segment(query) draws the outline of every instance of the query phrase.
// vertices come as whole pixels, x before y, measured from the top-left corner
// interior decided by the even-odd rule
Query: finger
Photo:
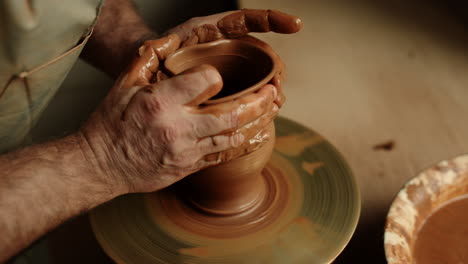
[[[218,135],[214,136],[206,137],[200,140],[197,144],[197,146],[201,154],[204,156],[208,154],[215,153],[227,150],[227,149],[239,147],[244,141],[244,136],[240,133],[236,133],[234,134]]]
[[[144,51],[141,49],[145,46],[140,47],[138,56],[134,59],[128,67],[125,73],[121,74],[116,82],[116,83],[120,84],[115,88],[119,89],[126,89],[130,88],[134,86],[143,86],[148,85],[153,74],[152,70],[158,68],[159,62],[157,56],[152,49],[148,49]]]
[[[284,75],[279,73],[275,75],[270,83],[274,85],[277,89],[277,96],[274,102],[280,109],[286,100],[286,98],[283,92],[282,86],[283,86],[284,79]]]
[[[213,135],[227,132],[231,132],[238,129],[247,124],[255,120],[269,111],[271,111],[273,102],[276,97],[276,88],[272,85],[266,85],[260,89],[257,93],[253,93],[235,100],[223,103],[201,107],[193,110],[195,114],[201,114],[195,119],[197,126],[195,130],[200,134],[205,135]]]
[[[125,73],[121,74],[118,79],[109,98],[114,102],[110,105],[125,107],[134,94],[142,87],[148,85],[154,81],[154,76],[159,68],[159,60],[164,59],[168,53],[175,51],[179,47],[180,43],[179,36],[173,34],[157,40],[148,40],[138,49],[138,55],[128,67]]]
[[[194,28],[194,35],[197,39],[197,43],[204,43],[213,41],[218,40],[224,37],[223,35],[218,28],[218,27],[212,24],[204,24],[204,25]]]
[[[165,34],[177,34],[183,42],[183,46],[191,45],[199,43],[199,39],[197,34],[207,36],[216,36],[214,40],[219,38],[222,34],[216,25],[222,18],[238,11],[229,11],[220,13],[208,16],[200,17],[194,17],[187,21],[182,24],[168,30]],[[210,32],[207,34],[202,32]],[[206,42],[205,38],[203,38]]]
[[[222,79],[219,73],[213,66],[207,65],[200,65],[189,69],[174,77],[157,83],[152,86],[152,88],[155,92],[155,96],[160,96],[161,98],[165,98],[172,103],[190,106],[197,106],[210,98],[219,92],[222,87]]]
[[[180,47],[180,43],[181,43],[179,36],[176,34],[171,34],[159,39],[149,40],[145,41],[144,45],[140,48],[140,55],[142,51],[143,53],[149,48],[153,50],[159,60],[165,60],[168,55],[172,53]]]
[[[149,84],[154,73],[156,73],[159,68],[159,61],[165,59],[168,54],[175,51],[180,45],[180,39],[176,34],[172,34],[159,39],[145,41],[138,51],[138,55],[128,68],[127,73],[123,75],[125,79],[122,83],[122,87],[144,86]]]
[[[243,134],[242,135],[248,140],[252,139],[258,132],[259,131],[263,129],[269,124],[273,121],[274,118],[278,115],[279,109],[277,105],[273,103],[271,111],[269,111],[257,119],[243,126],[235,132]]]
[[[185,47],[197,44],[199,43],[199,39],[197,35],[195,34],[192,35],[182,42],[181,46],[182,48]]]
[[[247,34],[250,32],[267,32],[272,31],[278,33],[282,33],[286,34],[298,32],[302,27],[302,22],[300,18],[274,10],[243,9],[226,16],[219,21],[218,21],[217,25],[222,34],[229,38],[236,38]]]
[[[270,133],[266,130],[258,131],[254,138],[249,140],[245,140],[243,144],[236,148],[231,148],[220,152],[208,154],[203,157],[203,160],[210,162],[214,162],[219,163],[226,162],[241,156],[252,152],[256,150],[262,146],[271,139]]]
[[[190,118],[194,123],[194,129],[192,133],[195,138],[202,138],[229,132],[235,129],[236,133],[240,133],[245,137],[243,138],[249,139],[254,136],[256,132],[262,129],[274,119],[280,110],[276,104],[272,104],[271,111],[267,111],[262,115],[258,118],[254,120],[239,127],[232,129],[226,129],[226,125],[224,120],[212,114],[206,115],[195,115]]]
[[[208,167],[216,165],[222,162],[222,160],[217,160],[215,157],[213,160],[209,160],[201,159],[194,165],[194,170],[193,168],[192,172],[195,172]]]
[[[167,74],[160,70],[158,70],[156,74],[154,74],[151,80],[151,83],[155,83],[160,81],[165,80],[170,78]]]
[[[192,32],[190,34],[183,42],[181,46],[184,47],[192,45],[205,43],[210,42],[224,38],[223,34],[220,31],[217,26],[216,26],[212,24],[204,24],[193,28]]]

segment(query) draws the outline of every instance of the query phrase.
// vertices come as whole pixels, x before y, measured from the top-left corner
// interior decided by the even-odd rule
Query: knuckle
[[[190,24],[194,25],[198,25],[203,21],[204,17],[202,16],[196,16],[198,17],[193,17],[188,20],[187,22]]]
[[[208,127],[204,127],[200,125],[193,124],[192,126],[192,130],[191,131],[192,135],[196,138],[200,138],[204,137],[207,133]]]
[[[269,109],[275,98],[273,95],[273,92],[272,92],[260,97],[258,113],[262,113],[271,109]]]
[[[243,141],[243,135],[241,134],[236,134],[230,137],[230,147],[237,147],[241,145]]]
[[[181,157],[178,155],[172,152],[171,151],[169,148],[167,154],[166,152],[162,159],[162,163],[166,166],[167,166],[175,168],[181,167],[180,166]]]
[[[222,151],[224,152],[220,152],[218,156],[217,163],[221,163],[226,162],[230,160],[229,157],[229,151]]]
[[[212,147],[216,147],[216,146],[220,145],[220,144],[222,141],[220,137],[221,136],[213,136],[215,137],[211,137],[212,145]]]
[[[184,169],[188,169],[192,168],[195,164],[197,160],[195,159],[195,155],[193,155],[189,152],[185,151],[178,152],[176,153],[169,151],[165,154],[163,158],[163,164],[175,168]]]
[[[167,102],[158,97],[149,96],[146,100],[145,99],[142,106],[145,112],[151,115],[154,115],[163,112],[167,110],[169,106]]]
[[[238,109],[233,109],[235,110],[232,110],[228,113],[225,116],[225,121],[227,125],[228,128],[237,128],[240,122],[239,118],[239,114]]]
[[[192,138],[202,138],[205,133],[206,129],[208,125],[207,122],[189,122],[188,127],[189,128],[187,132]]]
[[[176,149],[174,144],[177,140],[179,136],[179,131],[176,126],[172,125],[166,125],[160,128],[161,137],[163,141],[169,143],[169,147],[168,145],[169,150],[175,150]]]

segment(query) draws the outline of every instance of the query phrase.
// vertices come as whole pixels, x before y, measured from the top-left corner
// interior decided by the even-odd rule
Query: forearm
[[[115,196],[105,179],[97,172],[95,162],[84,154],[90,151],[85,141],[80,138],[79,134],[74,134],[63,139],[32,147],[0,156],[0,264],[28,245],[37,238],[66,220],[111,199]]]
[[[99,68],[111,76],[116,77],[127,65],[136,53],[136,50],[144,40],[156,37],[156,34],[146,25],[141,17],[137,12],[133,3],[131,0],[106,0],[99,16],[92,36],[85,47],[81,56],[90,63]]]

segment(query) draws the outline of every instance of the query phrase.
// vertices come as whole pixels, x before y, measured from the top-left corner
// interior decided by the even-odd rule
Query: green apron
[[[102,1],[98,0],[0,0],[0,153],[13,149],[27,142],[31,129],[35,124],[43,111],[53,97],[73,65],[79,56],[91,33]]]

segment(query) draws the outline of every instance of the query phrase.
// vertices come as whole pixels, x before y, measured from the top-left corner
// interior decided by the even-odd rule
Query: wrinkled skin
[[[271,82],[256,92],[233,101],[214,105],[201,104],[219,92],[222,87],[222,80],[215,68],[207,65],[197,66],[167,80],[160,68],[161,62],[171,53],[183,46],[212,41],[222,38],[240,38],[257,43],[267,49],[271,49],[268,45],[252,37],[245,35],[251,31],[266,32],[270,30],[281,33],[294,33],[300,29],[301,23],[299,19],[276,11],[256,10],[242,10],[205,17],[194,18],[168,32],[166,36],[160,39],[147,41],[139,48],[137,58],[118,79],[106,98],[99,108],[81,130],[88,142],[103,174],[108,178],[108,182],[121,192],[147,192],[161,189],[200,169],[233,159],[248,151],[252,151],[270,137],[267,133],[258,134],[276,115],[284,100],[281,88],[284,76],[284,64],[280,63],[280,70]],[[247,143],[250,147],[245,151],[232,151]],[[264,140],[248,140],[259,136]]]

